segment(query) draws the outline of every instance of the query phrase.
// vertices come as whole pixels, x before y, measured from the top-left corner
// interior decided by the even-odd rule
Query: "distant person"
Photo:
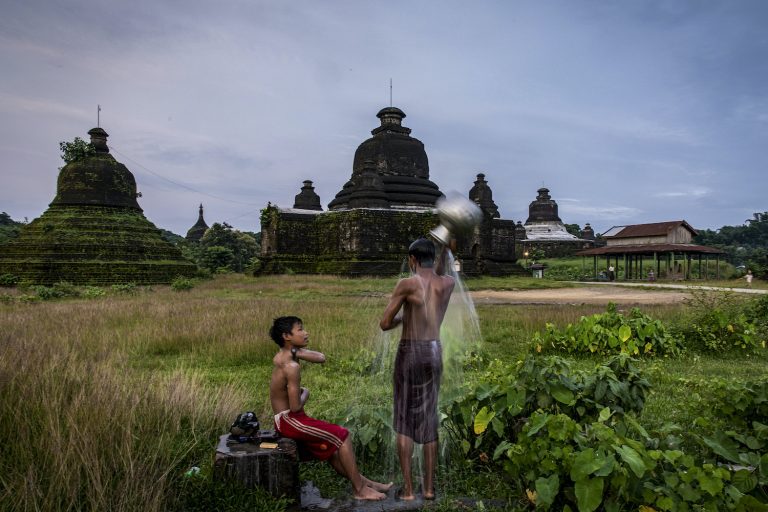
[[[746,280],[747,286],[749,288],[753,287],[752,286],[753,275],[751,271],[752,270],[747,270],[747,272],[745,276],[744,276]]]
[[[309,417],[304,413],[304,405],[309,397],[309,389],[300,386],[301,370],[299,360],[315,363],[325,363],[325,357],[322,353],[306,349],[309,341],[309,336],[298,317],[288,316],[275,319],[269,335],[280,348],[273,360],[274,366],[270,383],[270,399],[274,415],[275,430],[283,436],[296,440],[302,460],[318,459],[327,460],[336,471],[350,481],[353,487],[354,497],[361,500],[381,500],[386,498],[385,492],[390,489],[392,483],[384,484],[370,480],[358,471],[349,432],[346,428]]]
[[[615,271],[613,266],[611,264],[608,268],[608,280],[612,282],[615,278]]]
[[[649,270],[648,275],[648,280],[651,282],[655,281],[657,279],[653,270]]]
[[[414,500],[411,466],[415,442],[423,445],[424,469],[422,495],[425,500],[435,500],[434,478],[437,460],[438,428],[437,404],[442,372],[442,348],[440,340],[440,330],[455,283],[454,277],[444,274],[448,249],[441,246],[441,254],[436,263],[435,243],[422,237],[411,244],[408,251],[408,264],[413,276],[398,281],[380,322],[381,329],[386,331],[402,324],[402,331],[395,362],[393,378],[394,410],[393,423],[396,434],[397,452],[403,476],[403,486],[398,493],[398,498],[404,500]]]

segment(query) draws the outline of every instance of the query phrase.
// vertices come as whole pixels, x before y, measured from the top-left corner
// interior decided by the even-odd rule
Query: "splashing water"
[[[455,283],[440,331],[443,367],[438,406],[439,410],[459,397],[464,391],[465,380],[463,376],[466,359],[482,340],[478,317],[472,300],[459,274],[454,267],[455,258],[449,250],[447,256],[446,274],[454,278]],[[376,355],[371,367],[370,379],[392,390],[394,361],[396,356],[401,335],[400,328],[385,332],[379,332],[372,346]],[[380,466],[394,472],[399,472],[394,440],[395,435],[394,428],[391,433],[392,441],[379,456]],[[424,466],[422,451],[417,448],[414,452],[413,474],[416,479],[423,474]],[[444,461],[448,450],[447,435],[441,431],[439,435],[439,451]],[[405,260],[401,269],[400,278],[412,276]],[[390,408],[388,418],[392,416],[392,396],[391,391],[387,403]]]

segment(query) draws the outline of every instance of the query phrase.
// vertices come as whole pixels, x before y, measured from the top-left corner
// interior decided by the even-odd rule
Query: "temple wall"
[[[269,206],[262,214],[262,246],[260,273],[323,273],[345,275],[395,275],[402,271],[408,247],[413,240],[427,235],[438,223],[437,215],[431,211],[413,211],[378,209],[360,209],[324,212],[319,214],[287,212]],[[470,275],[480,274],[507,275],[517,270],[514,238],[516,224],[512,221],[487,218],[472,236],[457,240],[457,255],[464,266],[464,272]],[[474,244],[482,248],[478,259],[471,257]]]

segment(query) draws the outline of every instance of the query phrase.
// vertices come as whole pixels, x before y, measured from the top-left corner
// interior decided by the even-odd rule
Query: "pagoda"
[[[413,240],[427,235],[438,223],[434,204],[444,195],[431,179],[427,154],[423,143],[411,135],[411,129],[403,126],[404,112],[397,107],[385,107],[377,113],[380,123],[358,147],[353,158],[351,175],[328,205],[328,211],[323,211],[311,181],[306,180],[291,209],[268,204],[261,214],[261,273],[289,272],[352,275],[392,275],[401,272],[408,247]],[[468,274],[486,273],[505,274],[515,265],[514,244],[514,222],[500,219],[492,193],[482,173],[469,194],[480,206],[485,218],[472,235],[458,241],[458,252],[463,264],[462,271]]]
[[[93,153],[68,163],[59,171],[56,196],[42,215],[23,227],[18,237],[0,247],[0,274],[10,273],[25,281],[38,284],[51,284],[63,281],[78,285],[100,285],[118,283],[155,284],[171,282],[176,276],[192,276],[196,269],[194,264],[183,258],[179,249],[162,238],[159,229],[145,217],[138,203],[135,178],[129,170],[109,153],[106,131],[98,127],[89,131]]]
[[[209,227],[204,219],[203,212],[203,207],[202,202],[199,207],[199,216],[197,221],[187,232],[185,239],[190,242],[199,242]]]

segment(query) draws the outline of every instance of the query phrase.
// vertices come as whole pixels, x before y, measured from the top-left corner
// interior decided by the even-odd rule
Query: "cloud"
[[[684,198],[697,199],[709,196],[712,191],[706,188],[699,187],[689,188],[689,189],[674,191],[666,191],[655,194],[655,197],[666,198]]]

